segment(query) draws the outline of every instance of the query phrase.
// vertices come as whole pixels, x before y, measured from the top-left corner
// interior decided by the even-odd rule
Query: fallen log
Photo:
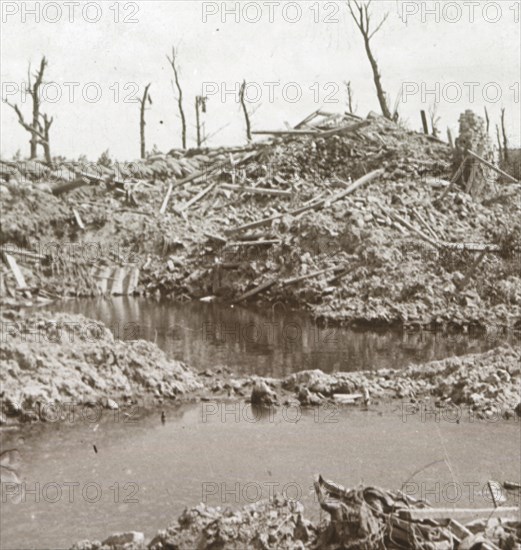
[[[234,299],[234,304],[245,300],[253,296],[270,288],[277,283],[277,278],[273,278],[259,285],[253,289],[245,293],[235,300]]]

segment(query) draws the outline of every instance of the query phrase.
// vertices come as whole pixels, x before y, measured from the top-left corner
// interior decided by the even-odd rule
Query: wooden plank
[[[180,213],[186,210],[202,198],[209,192],[211,191],[216,184],[214,182],[198,193],[198,194],[183,205],[179,207],[175,207],[174,210],[179,213]]]
[[[135,292],[139,282],[139,278],[140,270],[137,268],[131,268],[127,269],[127,273],[125,278],[123,291],[125,295],[131,295]]]
[[[309,115],[295,126],[294,129],[298,130],[299,129],[303,126],[305,125],[318,116],[320,112],[320,109],[318,109]]]
[[[261,245],[269,246],[282,243],[280,239],[275,239],[271,240],[243,241],[239,241],[227,242],[224,248],[234,247],[249,246],[263,246]]]
[[[124,288],[124,281],[126,273],[126,269],[119,267],[114,269],[111,288],[110,289],[110,294],[115,295],[125,295]]]
[[[167,192],[165,196],[162,204],[159,211],[159,214],[162,215],[166,212],[166,208],[167,208],[174,185],[171,183],[168,188]]]
[[[96,281],[96,285],[98,289],[101,294],[106,294],[108,290],[108,281],[112,271],[109,267],[104,267],[102,268],[97,268],[94,270],[93,277],[97,279]]]
[[[207,232],[203,232],[203,233],[208,239],[217,241],[221,243],[227,243],[227,239],[219,235],[214,234]]]
[[[17,288],[21,290],[27,289],[26,282],[22,272],[13,256],[9,255],[11,254],[4,253],[4,256],[15,278],[17,284]]]
[[[291,191],[275,189],[252,187],[246,187],[241,185],[227,184],[221,184],[219,188],[230,190],[239,191],[243,193],[252,194],[268,195],[279,196],[284,196],[291,197],[292,193]]]
[[[372,124],[370,120],[363,120],[363,121],[356,123],[337,128],[319,133],[316,134],[320,137],[328,137],[332,135],[337,135],[359,130]]]
[[[332,271],[344,269],[341,267],[335,266],[313,272],[308,274],[283,280],[282,283],[284,286],[292,284],[315,277]]]
[[[451,508],[445,508],[441,509],[435,508],[423,508],[399,510],[399,517],[413,521],[430,519],[435,520],[448,520],[458,518],[463,519],[467,518],[469,519],[477,517],[488,517],[490,516],[504,518],[519,518],[520,510],[516,505],[510,507],[465,509]]]
[[[80,229],[84,230],[85,228],[85,227],[81,218],[78,211],[77,210],[73,208],[72,210],[76,221]]]
[[[292,135],[309,136],[313,136],[320,132],[313,130],[260,130],[258,131],[251,131],[252,135],[268,135],[283,136]]]

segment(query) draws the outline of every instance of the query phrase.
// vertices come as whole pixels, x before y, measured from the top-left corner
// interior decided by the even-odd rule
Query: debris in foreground
[[[520,548],[521,536],[521,521],[518,508],[510,507],[510,517],[497,521],[499,508],[474,512],[477,519],[465,525],[456,520],[457,510],[443,510],[432,508],[426,502],[414,499],[398,491],[390,491],[375,487],[363,487],[347,489],[318,475],[315,481],[315,489],[322,509],[329,513],[331,519],[313,522],[305,518],[303,504],[278,495],[246,506],[239,510],[218,507],[214,508],[203,504],[185,510],[174,524],[161,531],[146,545],[142,532],[117,533],[103,541],[82,541],[75,544],[72,550],[113,550],[121,548],[132,550],[148,550],[237,549],[251,548],[255,549],[398,550],[512,550]]]

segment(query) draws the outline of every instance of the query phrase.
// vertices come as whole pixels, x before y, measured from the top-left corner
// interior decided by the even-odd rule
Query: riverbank
[[[361,406],[382,399],[402,400],[406,414],[416,414],[426,402],[441,411],[455,407],[466,407],[482,418],[512,418],[521,413],[521,346],[504,345],[486,352],[410,366],[406,368],[326,373],[319,370],[303,371],[280,378],[263,378],[256,376],[238,376],[225,367],[200,371],[169,358],[153,343],[142,340],[124,341],[115,339],[110,330],[101,323],[81,316],[40,311],[32,313],[10,311],[2,313],[2,340],[0,344],[0,358],[5,366],[0,373],[2,392],[2,423],[47,420],[56,412],[52,405],[72,404],[125,409],[140,403],[144,406],[157,407],[168,401],[181,402],[191,400],[218,401],[253,401],[255,405],[274,406]]]

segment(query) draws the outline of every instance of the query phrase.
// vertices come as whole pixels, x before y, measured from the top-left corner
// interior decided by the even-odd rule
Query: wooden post
[[[423,127],[424,134],[429,135],[428,123],[426,113],[424,110],[421,110],[421,115]]]
[[[454,150],[454,143],[452,133],[450,129],[451,128],[447,128],[447,135],[448,141],[450,145],[452,150]]]
[[[199,101],[199,96],[196,96],[195,100],[196,120],[197,141],[197,147],[200,148],[201,146],[200,124]]]

